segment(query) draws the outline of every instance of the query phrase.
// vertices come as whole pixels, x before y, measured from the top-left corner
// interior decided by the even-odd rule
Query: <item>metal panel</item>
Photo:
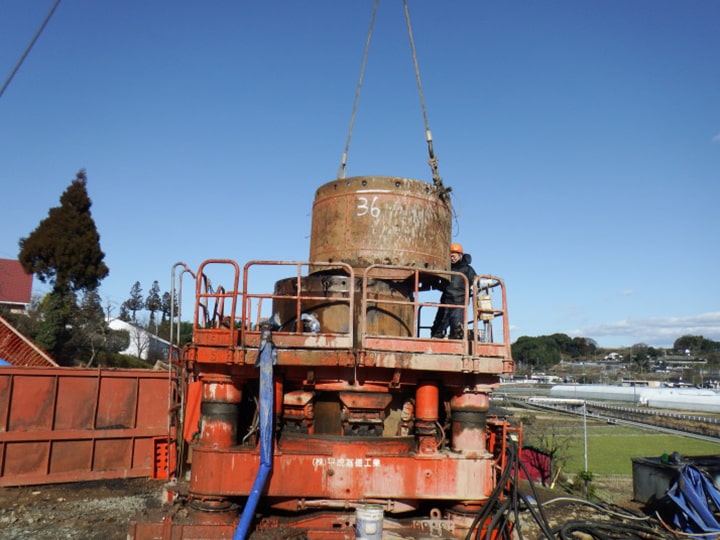
[[[0,315],[0,358],[15,366],[58,367],[58,365],[52,358],[52,357],[31,340],[15,329],[11,323]]]
[[[66,368],[0,368],[0,486],[27,485],[100,479],[151,476],[156,472],[157,439],[168,437],[168,373],[146,370],[82,369]]]

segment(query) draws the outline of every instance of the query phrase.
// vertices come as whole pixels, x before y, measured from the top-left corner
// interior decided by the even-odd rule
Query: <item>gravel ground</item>
[[[67,539],[90,540],[126,540],[129,521],[144,510],[161,507],[164,482],[145,479],[126,479],[120,480],[86,482],[37,486],[0,488],[0,538],[16,540],[54,540]]]
[[[165,482],[146,479],[115,480],[23,487],[0,488],[0,538],[16,540],[54,540],[67,539],[90,540],[126,540],[128,525],[131,520],[148,512],[162,507]],[[546,512],[553,526],[572,520],[597,520],[603,512],[587,505],[547,505]],[[631,512],[639,512],[638,505],[629,500],[632,494],[631,480],[624,482],[613,482],[613,486],[601,486],[604,498]],[[540,537],[539,530],[527,512],[523,512],[521,528],[525,539]],[[564,494],[535,486],[540,501],[545,501]]]

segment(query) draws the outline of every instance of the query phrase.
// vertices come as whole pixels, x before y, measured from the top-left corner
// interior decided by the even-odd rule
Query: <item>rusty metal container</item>
[[[343,275],[311,275],[301,279],[299,292],[297,278],[289,278],[275,283],[275,295],[288,296],[287,301],[283,298],[275,298],[273,304],[273,313],[277,313],[280,319],[283,331],[295,331],[297,326],[298,306],[298,297],[300,297],[300,314],[310,315],[319,322],[319,331],[325,333],[346,333],[350,331],[350,278]],[[378,280],[368,280],[367,334],[375,335],[407,337],[413,334],[412,322],[413,318],[413,306],[406,304],[395,304],[390,302],[409,299],[411,292],[407,283]],[[361,280],[356,277],[354,288],[354,306],[360,309]],[[356,324],[359,319],[357,312],[353,318]]]
[[[167,372],[133,369],[100,369],[13,367],[0,369],[0,486],[30,485],[105,479],[151,476],[158,463],[159,439],[168,443],[168,399],[169,385]]]
[[[449,270],[448,248],[450,243],[452,211],[450,203],[433,184],[407,178],[379,176],[358,176],[329,182],[317,189],[313,206],[310,261],[343,262],[355,268],[365,268],[373,264],[407,266],[430,270]]]

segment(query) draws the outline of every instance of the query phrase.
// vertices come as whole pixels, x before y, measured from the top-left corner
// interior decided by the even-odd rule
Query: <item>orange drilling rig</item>
[[[178,479],[185,479],[170,510],[155,519],[131,523],[128,539],[344,539],[501,537],[485,509],[503,496],[499,493],[507,479],[509,448],[520,444],[521,431],[490,411],[490,395],[503,374],[513,373],[505,285],[499,277],[481,274],[471,280],[450,268],[450,253],[453,213],[449,190],[440,179],[425,115],[433,183],[392,176],[344,176],[352,123],[338,177],[316,189],[314,200],[308,261],[250,261],[243,265],[227,259],[208,260],[193,271],[180,262],[173,268],[193,277],[195,288],[193,337],[172,364]],[[430,331],[433,316],[438,308],[461,311],[462,328],[449,339],[434,339]],[[460,305],[439,303],[440,292],[453,277],[465,283],[465,302]],[[406,3],[411,46],[413,41]]]
[[[496,486],[504,462],[506,441],[518,434],[505,420],[489,415],[489,395],[499,382],[499,375],[513,372],[504,282],[500,278],[482,274],[466,284],[467,303],[459,306],[439,304],[437,290],[455,273],[448,270],[452,213],[446,191],[435,185],[412,179],[374,176],[337,179],[317,189],[313,206],[309,262],[249,261],[242,267],[232,260],[209,260],[194,273],[196,287],[193,340],[182,352],[183,426],[191,457],[188,488],[181,498],[185,511],[166,514],[161,521],[133,524],[129,538],[247,538],[262,533],[258,538],[375,538],[357,533],[368,512],[374,527],[403,534],[436,532],[442,538],[464,538],[473,525],[474,518]],[[461,309],[465,323],[460,339],[432,339],[429,324],[435,308]],[[289,276],[276,282],[271,293],[254,290],[253,283],[274,268]],[[212,270],[227,271],[229,286],[212,286]]]

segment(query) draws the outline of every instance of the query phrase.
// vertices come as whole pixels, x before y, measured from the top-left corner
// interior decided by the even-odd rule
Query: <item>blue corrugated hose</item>
[[[260,465],[252,488],[244,508],[232,540],[245,540],[261,494],[272,466],[273,442],[273,417],[274,401],[273,368],[275,353],[274,344],[268,339],[263,339],[259,356],[260,378],[260,392],[259,397],[260,419]]]

